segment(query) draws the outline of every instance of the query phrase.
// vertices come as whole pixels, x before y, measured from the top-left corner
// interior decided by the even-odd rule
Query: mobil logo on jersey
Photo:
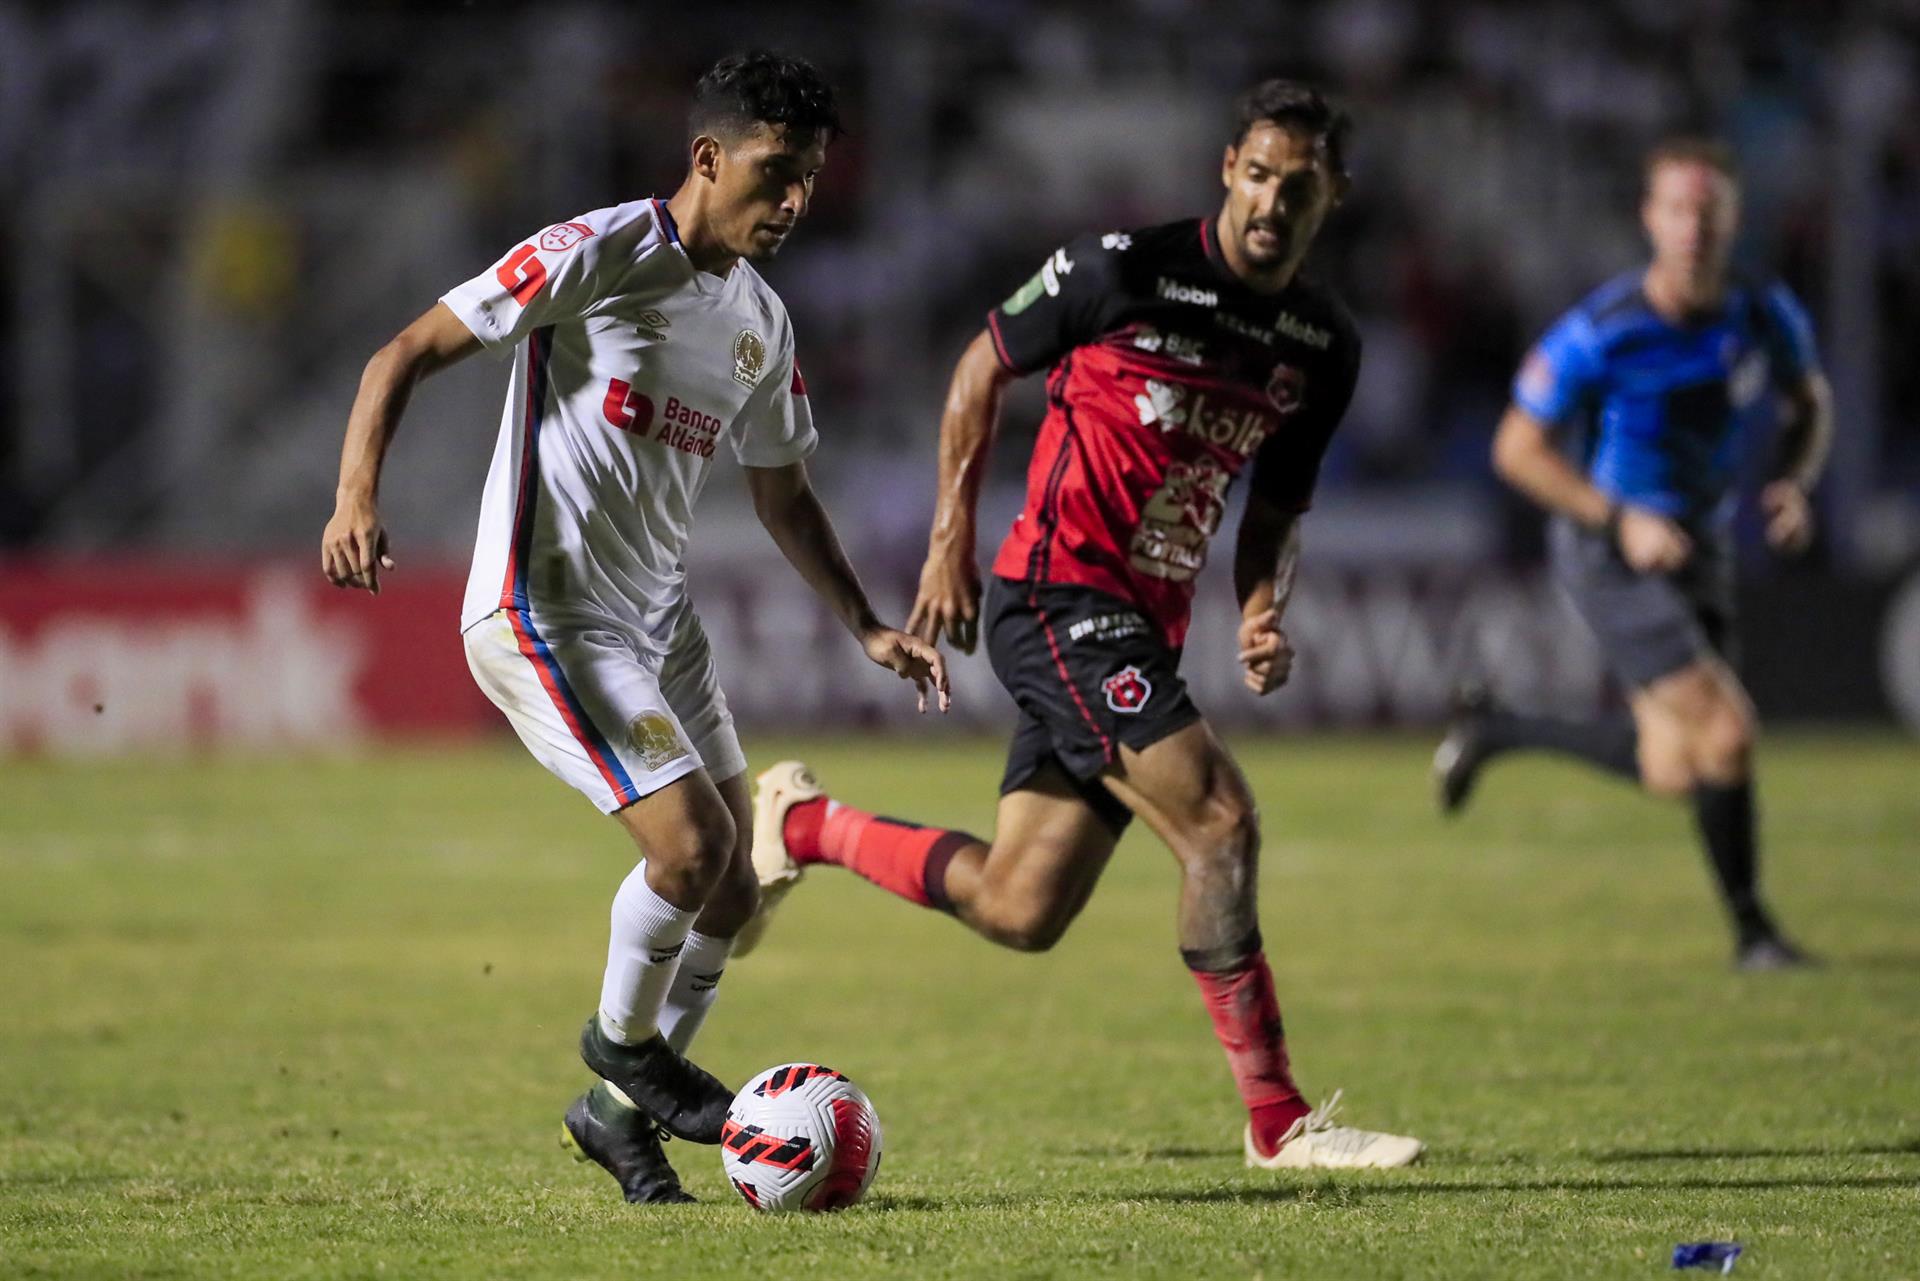
[[[655,441],[669,448],[703,458],[710,458],[723,425],[723,419],[671,394],[656,404],[655,398],[635,388],[625,380],[614,378],[609,380],[602,402],[602,417],[612,426],[640,438]]]
[[[1278,426],[1277,403],[1267,399],[1263,405],[1222,391],[1171,380],[1146,378],[1143,391],[1133,399],[1141,426],[1157,427],[1164,434],[1182,433],[1241,457],[1249,456]]]

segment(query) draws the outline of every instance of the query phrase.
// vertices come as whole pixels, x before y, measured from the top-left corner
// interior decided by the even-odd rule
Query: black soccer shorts
[[[1123,599],[1082,586],[1018,583],[995,576],[988,585],[983,619],[989,664],[1021,710],[1001,786],[1002,795],[1021,789],[1047,764],[1056,764],[1103,822],[1118,835],[1131,820],[1131,812],[1099,782],[1101,774],[1118,761],[1121,745],[1139,751],[1201,719],[1177,670],[1181,652],[1167,645],[1142,611]]]
[[[1548,532],[1552,572],[1598,640],[1606,660],[1617,676],[1631,688],[1642,688],[1705,657],[1717,655],[1733,666],[1738,660],[1731,550],[1709,535],[1695,534],[1694,556],[1679,572],[1670,575],[1636,573],[1627,565],[1610,537],[1555,519]]]

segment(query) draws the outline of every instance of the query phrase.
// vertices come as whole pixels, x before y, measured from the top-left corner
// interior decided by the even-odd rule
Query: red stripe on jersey
[[[999,324],[995,313],[989,312],[987,318],[988,331],[997,356],[1003,366],[1011,372],[1023,373],[1009,355],[999,328]]]
[[[793,367],[792,378],[790,384],[790,394],[797,396],[807,396],[807,388],[799,365],[796,358]]]
[[[539,429],[544,410],[545,372],[547,330],[541,329],[529,334],[527,340],[527,395],[523,419],[522,464],[516,491],[514,518],[510,526],[510,541],[499,607],[510,609],[525,607],[524,585],[520,580],[525,546],[530,543],[535,467]]]

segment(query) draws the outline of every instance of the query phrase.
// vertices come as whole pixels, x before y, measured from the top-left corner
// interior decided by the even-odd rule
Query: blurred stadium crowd
[[[1636,156],[1662,130],[1709,127],[1733,141],[1749,176],[1745,258],[1776,269],[1810,302],[1841,397],[1831,545],[1846,559],[1899,560],[1920,536],[1920,372],[1901,354],[1920,307],[1920,3],[1417,3],[1010,3],[654,5],[181,0],[177,3],[0,4],[0,156],[12,177],[0,199],[0,386],[5,474],[0,534],[9,544],[246,546],[305,542],[326,509],[338,434],[360,361],[413,313],[534,227],[589,207],[672,188],[681,172],[683,95],[715,53],[748,41],[795,49],[828,66],[850,101],[854,135],[835,150],[809,228],[770,273],[796,315],[803,361],[834,447],[822,462],[828,484],[870,494],[883,473],[918,517],[945,368],[990,305],[1071,233],[1207,211],[1230,93],[1264,72],[1309,76],[1343,97],[1357,116],[1356,187],[1316,257],[1362,319],[1368,353],[1358,401],[1328,471],[1329,498],[1489,503],[1485,446],[1519,353],[1551,315],[1637,256]],[[407,469],[433,468],[405,524],[411,540],[465,549],[497,390],[482,376],[456,405],[429,399]],[[1532,520],[1503,522],[1500,547],[1522,548]]]
[[[1309,261],[1357,312],[1368,349],[1355,405],[1330,457],[1309,541],[1311,560],[1357,566],[1532,564],[1540,526],[1493,482],[1485,452],[1515,366],[1534,334],[1594,285],[1639,261],[1638,158],[1651,140],[1677,128],[1725,135],[1747,172],[1743,260],[1785,277],[1814,313],[1839,408],[1821,563],[1860,578],[1886,578],[1920,558],[1920,364],[1907,356],[1920,299],[1920,1],[1422,0],[1118,0],[1040,5],[1001,0],[812,4],[329,0],[0,2],[0,547],[37,554],[129,551],[309,558],[329,509],[343,421],[364,359],[406,321],[538,227],[580,211],[674,188],[684,167],[683,104],[694,79],[721,51],[759,43],[810,56],[840,85],[853,133],[834,148],[809,223],[766,274],[788,303],[826,446],[815,469],[870,576],[912,581],[931,504],[933,440],[948,367],[991,306],[1071,234],[1211,212],[1232,94],[1264,74],[1305,76],[1344,100],[1356,118],[1354,191]],[[500,367],[473,360],[421,394],[397,450],[383,502],[403,560],[465,561],[502,392]],[[1038,387],[1015,402],[982,526],[992,537],[1015,504]],[[707,513],[713,547],[746,546],[742,497],[721,484]]]

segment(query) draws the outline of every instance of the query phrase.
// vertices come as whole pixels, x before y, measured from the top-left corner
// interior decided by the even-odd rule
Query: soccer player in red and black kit
[[[874,816],[827,799],[804,764],[785,761],[759,777],[753,849],[767,912],[812,863],[836,863],[911,901],[947,912],[992,941],[1026,951],[1050,948],[1084,905],[1129,820],[1137,814],[1168,844],[1183,869],[1177,928],[1181,954],[1197,980],[1250,1118],[1243,1139],[1247,1164],[1265,1167],[1401,1166],[1421,1155],[1419,1140],[1331,1124],[1335,1100],[1313,1109],[1295,1084],[1257,920],[1258,810],[1242,772],[1191,701],[1178,670],[1194,587],[1235,475],[1251,470],[1248,499],[1233,554],[1240,656],[1248,689],[1263,696],[1286,681],[1293,655],[1281,626],[1299,552],[1298,522],[1310,499],[1324,450],[1352,395],[1361,352],[1353,323],[1333,296],[1297,273],[1321,222],[1345,191],[1344,114],[1302,85],[1268,80],[1239,100],[1238,129],[1223,158],[1224,204],[1215,216],[1074,240],[994,311],[955,369],[941,427],[939,505],[909,631],[971,651],[983,630],[993,669],[1020,707],[992,841]],[[999,551],[984,599],[975,557],[975,508],[1004,389],[1014,378],[1047,369],[1048,407],[1030,465],[1026,505]],[[742,953],[764,915],[735,944]]]

